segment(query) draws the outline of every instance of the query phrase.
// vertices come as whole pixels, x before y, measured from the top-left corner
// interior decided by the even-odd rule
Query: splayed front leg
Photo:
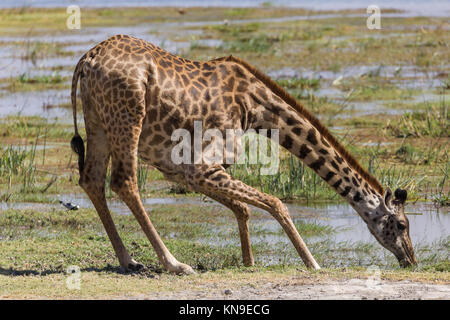
[[[299,234],[289,214],[286,206],[277,198],[259,191],[230,176],[221,166],[193,165],[184,165],[186,180],[189,186],[196,191],[208,194],[216,194],[221,197],[227,198],[247,203],[268,211],[281,225],[293,244],[306,266],[313,269],[320,269],[320,267],[311,254],[303,240]]]
[[[121,146],[111,144],[112,169],[111,174],[111,188],[131,210],[154,249],[160,261],[166,270],[178,274],[190,274],[195,273],[191,267],[178,261],[169,251],[163,242],[148,216],[140,197],[137,181],[137,169],[138,159],[137,150],[140,127],[139,123],[125,127]]]
[[[86,121],[87,147],[86,159],[80,158],[85,164],[81,166],[80,179],[79,184],[86,192],[93,204],[98,214],[112,245],[120,264],[121,268],[124,272],[137,271],[143,268],[143,265],[132,259],[123,243],[119,234],[116,228],[110,212],[108,208],[105,196],[105,183],[107,167],[110,157],[110,151],[109,147],[105,142],[107,139],[104,131],[97,121],[96,115],[91,112],[89,121]],[[84,99],[84,105],[88,106],[88,101]]]
[[[135,179],[121,178],[129,176],[127,175],[117,176],[118,163],[121,161],[113,159],[112,183],[111,187],[119,196],[131,210],[155,250],[160,261],[166,270],[178,274],[191,274],[195,273],[191,267],[178,261],[169,251],[163,242],[149,218],[142,204]]]
[[[249,225],[250,210],[246,204],[236,200],[230,198],[224,197],[218,194],[212,193],[204,193],[206,195],[231,209],[235,215],[238,223],[238,227],[241,241],[241,246],[244,266],[254,266],[254,260],[250,242]]]

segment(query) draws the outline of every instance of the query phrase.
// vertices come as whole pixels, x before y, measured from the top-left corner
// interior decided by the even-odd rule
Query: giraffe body
[[[87,137],[87,152],[84,160],[84,144],[77,131],[75,107],[74,116],[76,134],[72,142],[73,149],[79,154],[80,184],[89,196],[97,210],[123,268],[132,269],[141,267],[129,255],[116,230],[107,206],[104,193],[106,171],[110,157],[112,161],[111,187],[130,208],[152,244],[165,268],[176,273],[192,273],[192,268],[177,261],[166,248],[147,215],[141,201],[137,187],[136,173],[138,156],[156,167],[170,180],[184,184],[194,190],[205,194],[230,208],[237,218],[241,240],[244,265],[254,264],[250,241],[248,223],[250,213],[247,204],[251,204],[266,210],[281,224],[306,265],[312,268],[320,268],[295,228],[285,205],[277,198],[260,192],[229,176],[221,164],[174,164],[171,160],[172,149],[177,142],[170,139],[174,130],[182,128],[192,133],[195,121],[201,121],[203,129],[218,129],[225,137],[227,129],[279,129],[281,145],[294,154],[314,170],[356,209],[379,242],[394,253],[402,264],[410,264],[415,262],[403,207],[406,193],[397,189],[395,201],[391,200],[392,191],[388,190],[383,198],[383,190],[374,178],[362,169],[359,165],[316,119],[266,77],[244,62],[231,56],[205,62],[191,61],[173,55],[145,41],[124,35],[117,35],[99,44],[84,55],[75,69],[72,87],[72,101],[75,106],[77,83],[79,77]],[[401,230],[395,226],[400,223],[407,226]]]

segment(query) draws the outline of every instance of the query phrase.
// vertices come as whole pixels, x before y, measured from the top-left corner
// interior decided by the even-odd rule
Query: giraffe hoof
[[[253,260],[251,261],[244,261],[243,263],[245,267],[252,267],[254,266],[254,262]]]
[[[144,265],[135,261],[136,260],[132,259],[131,262],[124,266],[123,264],[121,267],[122,268],[124,272],[132,272],[139,271],[143,269],[144,269]]]
[[[196,274],[196,273],[192,267],[186,264],[180,263],[181,264],[177,265],[173,271],[175,273],[181,275],[185,275]]]
[[[131,271],[139,271],[143,269],[144,269],[144,265],[136,262],[132,263],[130,263],[129,262],[128,267],[127,269]]]

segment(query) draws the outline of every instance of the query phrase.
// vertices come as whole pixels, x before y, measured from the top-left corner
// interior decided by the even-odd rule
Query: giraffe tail
[[[84,55],[79,61],[75,69],[72,80],[71,99],[73,111],[73,115],[74,123],[75,134],[71,141],[71,147],[74,152],[78,155],[78,159],[79,173],[81,174],[84,167],[85,151],[83,139],[81,137],[78,132],[77,123],[76,100],[78,80],[80,76],[82,67],[85,60],[86,55]]]

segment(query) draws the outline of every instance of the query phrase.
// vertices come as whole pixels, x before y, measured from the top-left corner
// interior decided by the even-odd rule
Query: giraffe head
[[[388,187],[385,192],[384,196],[379,197],[379,203],[374,212],[367,221],[368,228],[382,246],[383,246],[394,254],[402,267],[407,267],[417,263],[409,234],[409,222],[404,212],[404,208],[407,196],[407,190],[395,189],[394,198],[390,188]]]

